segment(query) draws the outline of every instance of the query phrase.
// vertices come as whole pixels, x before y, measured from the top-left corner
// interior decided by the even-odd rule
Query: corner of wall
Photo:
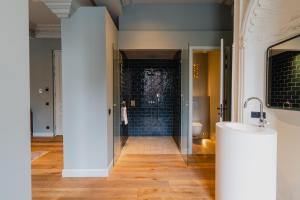
[[[114,141],[113,134],[113,78],[114,56],[114,49],[116,44],[117,46],[117,29],[110,15],[106,9],[105,9],[104,13],[105,13],[104,17],[105,21],[105,58],[107,79],[106,81],[107,85],[106,89],[107,109],[108,110],[112,113],[107,115],[107,141],[107,161],[108,165],[112,165],[110,164],[113,163],[113,156],[114,152],[113,147],[113,139]]]

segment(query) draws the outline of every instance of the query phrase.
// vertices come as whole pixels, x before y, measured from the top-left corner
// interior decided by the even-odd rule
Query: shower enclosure
[[[122,50],[120,51],[115,48],[114,53],[114,108],[113,112],[114,124],[114,160],[118,160],[122,147],[122,141],[124,141],[124,133],[122,133],[120,110],[120,105],[123,100],[126,104],[128,117],[128,136],[172,136],[180,151],[186,160],[187,156],[189,111],[189,82],[188,49],[182,50]]]
[[[123,60],[123,66],[121,75],[123,82],[121,86],[121,99],[127,103],[128,111],[128,132],[129,136],[173,136],[174,130],[178,124],[177,120],[179,118],[176,106],[179,105],[180,90],[179,67],[179,60],[147,59],[127,59],[129,58]]]

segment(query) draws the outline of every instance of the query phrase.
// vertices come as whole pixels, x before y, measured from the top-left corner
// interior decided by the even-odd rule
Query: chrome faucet
[[[259,127],[265,127],[265,124],[269,123],[264,119],[263,105],[263,101],[260,99],[256,97],[251,97],[247,99],[244,104],[244,108],[247,108],[248,102],[250,102],[252,100],[257,100],[260,104],[260,116],[259,123]]]

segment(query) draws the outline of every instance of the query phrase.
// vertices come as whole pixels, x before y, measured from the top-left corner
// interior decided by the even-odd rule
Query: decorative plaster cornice
[[[284,6],[284,2],[280,0],[252,0],[245,15],[245,17],[242,26],[242,30],[241,35],[249,41],[250,36],[253,40],[254,38],[253,42],[261,42],[263,41],[267,43],[270,41],[274,40],[274,38],[278,37],[278,34],[274,34],[280,32],[279,27],[274,24],[275,19],[284,19],[284,13],[280,10]]]
[[[85,6],[93,6],[93,4],[88,0],[40,0],[42,1],[46,4],[51,11],[59,18],[67,18],[80,7]]]
[[[240,37],[239,40],[239,49],[243,49],[247,46],[247,42],[245,38],[244,37]]]
[[[36,26],[34,32],[34,37],[37,38],[60,38],[61,36],[61,28],[59,24],[40,24]]]
[[[42,0],[49,8],[53,13],[57,15],[57,17],[62,18],[68,18],[70,15],[72,11],[72,0]]]

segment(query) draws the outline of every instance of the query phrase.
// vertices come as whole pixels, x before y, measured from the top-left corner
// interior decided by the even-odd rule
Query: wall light
[[[199,79],[199,71],[200,67],[199,64],[193,64],[193,78],[195,79]]]

